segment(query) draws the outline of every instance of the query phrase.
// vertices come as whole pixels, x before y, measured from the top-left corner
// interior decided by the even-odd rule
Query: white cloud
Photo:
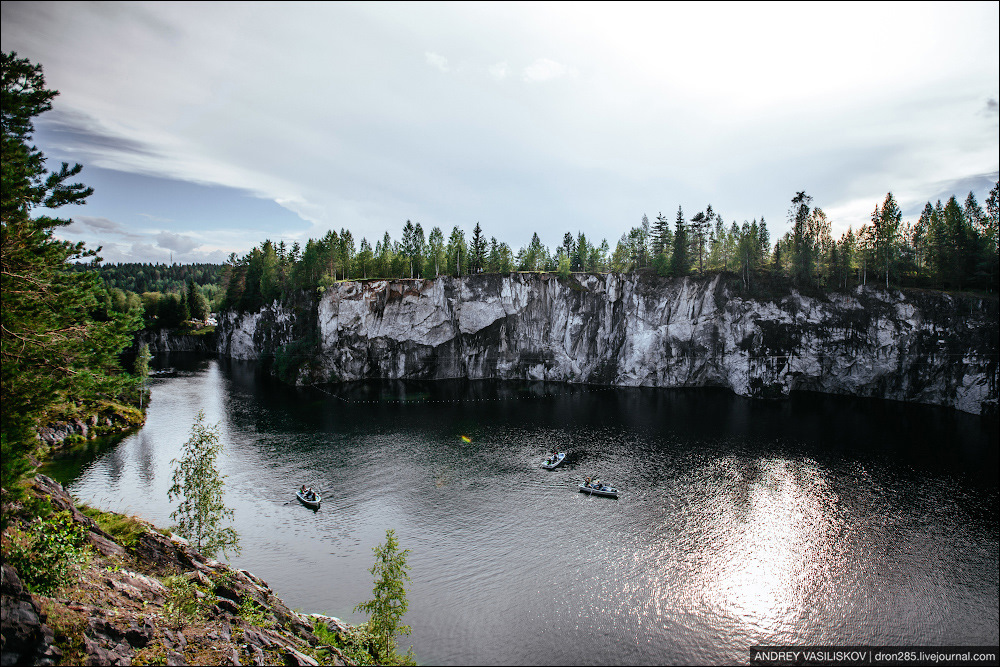
[[[450,68],[446,57],[432,52],[426,52],[425,55],[427,63],[443,72],[448,72]]]
[[[495,63],[495,64],[489,67],[489,72],[492,77],[498,80],[504,80],[510,73],[510,67],[506,61]]]
[[[187,253],[199,247],[201,245],[188,236],[164,231],[159,233],[156,237],[156,244],[160,247],[180,253]]]
[[[566,74],[568,70],[565,66],[555,61],[545,58],[535,60],[531,65],[524,68],[523,72],[524,80],[532,82],[539,82],[546,81],[560,77]]]
[[[310,223],[310,236],[345,227],[371,241],[387,230],[396,238],[406,218],[445,229],[482,223],[486,232],[519,248],[538,230],[547,245],[557,244],[566,230],[614,241],[646,213],[698,210],[710,201],[728,222],[766,215],[773,236],[782,234],[790,197],[804,189],[837,221],[864,220],[888,190],[916,201],[934,184],[997,171],[998,40],[996,3],[929,5],[910,13],[888,4],[805,5],[601,4],[292,4],[91,4],[3,3],[3,47],[43,64],[48,85],[61,91],[49,115],[62,122],[58,158],[116,170],[233,188],[284,207]],[[188,218],[143,207],[119,217],[101,210],[96,195],[86,209],[96,219],[139,221],[128,229],[150,238],[166,230],[208,248],[244,252],[264,239],[295,236],[291,231],[248,225],[241,235],[215,235],[194,202]],[[80,233],[116,234],[80,224]],[[871,25],[892,26],[872,40]]]

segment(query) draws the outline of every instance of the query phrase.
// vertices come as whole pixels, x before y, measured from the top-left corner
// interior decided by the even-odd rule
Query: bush
[[[43,519],[38,517],[31,523],[26,531],[12,531],[8,537],[8,544],[5,550],[5,560],[16,569],[20,578],[30,592],[45,595],[72,581],[72,566],[85,560],[86,550],[83,544],[87,528],[74,522],[70,513],[63,511]]]
[[[165,617],[175,628],[201,619],[208,607],[206,591],[201,590],[195,583],[184,576],[178,575],[165,577],[163,583],[168,591],[168,597],[163,608]]]
[[[239,616],[249,624],[257,627],[266,628],[273,625],[267,614],[267,609],[261,605],[248,595],[242,595]]]
[[[343,655],[356,665],[363,666],[380,664],[375,657],[375,637],[368,632],[365,625],[354,627],[347,631],[330,630],[323,622],[317,622],[313,628],[313,632],[322,644],[337,648]],[[323,648],[317,652],[322,656]]]

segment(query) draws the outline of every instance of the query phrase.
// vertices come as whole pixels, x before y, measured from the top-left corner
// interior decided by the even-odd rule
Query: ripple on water
[[[787,404],[753,403],[721,392],[633,390],[570,393],[515,402],[348,405],[322,394],[270,385],[241,366],[210,361],[177,378],[156,380],[146,427],[82,466],[68,485],[75,495],[104,508],[133,511],[161,525],[169,525],[170,460],[178,455],[196,411],[205,409],[207,422],[219,424],[224,446],[220,466],[245,551],[231,562],[264,578],[291,607],[362,621],[351,609],[371,595],[372,549],[391,527],[410,554],[410,641],[421,661],[441,664],[716,663],[743,662],[745,647],[756,643],[871,644],[998,643],[998,551],[996,474],[982,483],[982,469],[995,459],[994,433],[965,420],[939,438],[962,446],[943,450],[930,469],[922,459],[901,459],[899,440],[915,429],[945,429],[957,422],[918,408],[882,404],[867,418],[865,435],[839,431],[824,415],[843,408],[836,398],[795,399]],[[576,486],[585,475],[596,475],[621,489],[619,500],[585,496]],[[295,501],[293,490],[305,482],[324,490],[323,506],[315,513]],[[570,452],[566,462],[551,472],[538,465],[552,448]],[[462,384],[420,386],[421,396],[460,395]],[[474,389],[476,396],[514,395],[486,385]],[[979,448],[981,461],[966,461]]]

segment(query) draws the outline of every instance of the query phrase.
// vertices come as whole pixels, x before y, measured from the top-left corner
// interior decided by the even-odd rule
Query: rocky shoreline
[[[50,596],[33,595],[25,588],[17,571],[5,561],[2,567],[2,664],[171,665],[271,665],[357,665],[336,646],[324,643],[316,634],[316,623],[323,623],[325,636],[350,634],[354,628],[331,616],[297,613],[286,606],[265,583],[251,573],[205,557],[180,538],[162,533],[150,524],[133,517],[129,520],[141,526],[137,535],[123,543],[81,510],[61,485],[42,474],[32,479],[28,493],[37,500],[46,500],[56,512],[65,511],[84,528],[90,554],[70,585],[63,586]],[[191,594],[191,603],[198,612],[184,615],[176,584]]]

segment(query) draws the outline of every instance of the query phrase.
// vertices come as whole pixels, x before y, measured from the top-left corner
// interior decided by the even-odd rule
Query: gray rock
[[[0,637],[2,637],[2,651],[0,651],[0,665],[6,666],[20,664],[53,664],[54,659],[59,656],[59,651],[52,646],[53,632],[45,623],[46,618],[32,595],[25,589],[14,568],[5,563],[0,568]]]
[[[307,666],[310,667],[318,667],[319,663],[314,659],[292,648],[287,647],[282,656],[284,665],[291,667]]]
[[[298,382],[309,383],[366,379],[441,379],[446,378],[543,380],[618,386],[689,387],[718,386],[744,396],[783,397],[795,389],[944,405],[975,414],[995,409],[998,393],[998,346],[996,304],[988,300],[863,287],[813,298],[794,291],[775,300],[750,300],[720,277],[661,278],[647,274],[575,274],[564,280],[550,274],[479,275],[460,278],[444,277],[433,280],[345,281],[326,289],[316,307],[315,333],[320,341],[318,358],[303,367]],[[301,309],[275,303],[251,314],[224,313],[218,327],[218,354],[241,359],[255,359],[304,336]]]

